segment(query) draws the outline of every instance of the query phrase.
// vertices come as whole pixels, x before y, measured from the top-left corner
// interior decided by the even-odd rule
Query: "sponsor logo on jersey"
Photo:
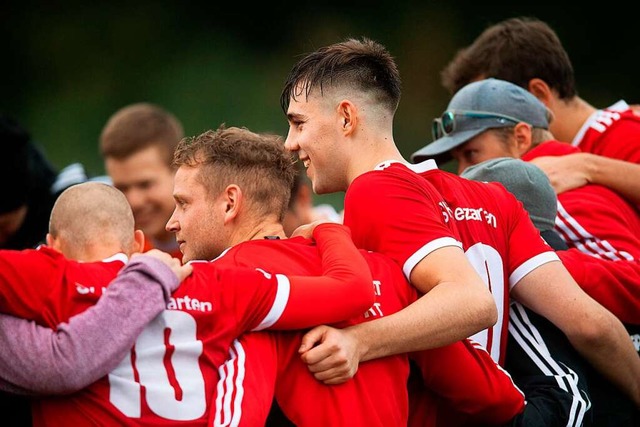
[[[488,211],[483,208],[479,208],[457,207],[454,211],[454,218],[458,221],[480,221],[485,222],[494,228],[497,228],[496,218],[495,215]]]
[[[207,312],[212,312],[212,303],[209,301],[201,301],[196,298],[192,298],[186,295],[182,297],[171,297],[167,305],[168,310],[194,311]]]

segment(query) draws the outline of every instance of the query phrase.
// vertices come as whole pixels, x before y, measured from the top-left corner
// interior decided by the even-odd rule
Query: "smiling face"
[[[213,196],[209,193],[199,177],[200,171],[199,167],[182,166],[176,171],[173,196],[175,200],[175,209],[166,226],[167,230],[174,233],[183,255],[183,263],[193,260],[209,260],[213,259],[230,246],[228,232],[225,228],[224,219],[225,206],[224,195]]]
[[[316,194],[321,194],[345,191],[348,186],[347,174],[350,157],[347,140],[343,136],[344,118],[340,108],[339,102],[334,102],[332,97],[326,92],[321,96],[311,94],[308,98],[301,96],[291,100],[287,112],[289,129],[285,143],[287,150],[297,153],[307,171],[307,175],[311,180],[313,189]]]
[[[158,146],[149,146],[123,159],[118,159],[111,157],[105,158],[105,169],[112,180],[114,186],[124,193],[133,211],[136,227],[142,230],[147,237],[162,241],[170,240],[172,236],[165,231],[165,225],[173,210],[174,205],[172,196],[174,172],[166,163]]]

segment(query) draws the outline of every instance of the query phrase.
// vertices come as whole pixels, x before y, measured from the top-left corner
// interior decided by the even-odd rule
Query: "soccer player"
[[[458,274],[465,273],[469,262],[484,279],[482,283],[490,289],[500,314],[496,324],[474,336],[498,362],[503,360],[510,296],[550,320],[566,334],[575,348],[640,405],[640,361],[618,319],[583,292],[571,278],[554,253],[544,242],[517,200],[503,188],[469,181],[438,169],[433,161],[411,166],[402,158],[393,143],[392,120],[400,96],[398,71],[392,57],[383,46],[368,39],[350,39],[313,51],[295,64],[286,80],[280,101],[290,124],[286,146],[303,160],[316,193],[346,191],[344,221],[351,229],[356,246],[388,254],[402,266],[407,277],[416,285],[415,276],[421,272],[432,280],[444,278],[436,268],[444,266]],[[426,311],[404,309],[395,315],[343,329],[316,328],[306,336],[303,345],[307,350],[303,356],[318,379],[333,384],[352,376],[358,362],[414,349],[414,345],[431,345],[438,341],[425,338],[452,305],[439,304]],[[445,260],[424,258],[433,245],[418,244],[421,233],[433,232],[431,216],[424,215],[425,185],[438,191],[442,218],[457,228],[467,260],[456,258],[455,266]],[[341,356],[331,356],[336,348],[341,348]],[[459,289],[462,294],[468,286],[462,281]],[[447,289],[451,283],[430,290]],[[617,354],[613,364],[611,354]]]
[[[458,162],[458,172],[461,173],[470,166],[495,157],[513,157],[531,161],[542,156],[563,156],[580,151],[575,147],[556,141],[548,130],[553,123],[545,106],[529,92],[507,81],[492,78],[471,83],[460,90],[454,95],[442,116],[434,120],[434,141],[412,155],[412,161],[423,161],[433,155],[453,157]],[[614,191],[601,185],[587,184],[559,194],[555,229],[570,247],[575,247],[590,255],[609,260],[640,260],[640,218],[634,206]]]
[[[317,270],[317,257],[310,249],[308,240],[299,236],[286,240],[282,220],[288,205],[289,190],[296,171],[291,155],[286,152],[280,138],[239,128],[221,127],[180,143],[175,156],[176,171],[175,186],[176,209],[167,227],[175,232],[186,259],[210,259],[222,253],[212,264],[250,266],[290,274],[314,274]],[[274,342],[248,334],[235,341],[231,357],[221,369],[222,375],[216,398],[215,425],[262,423],[271,402],[275,377],[275,395],[283,413],[297,425],[343,425],[368,426],[407,425],[407,396],[406,385],[408,366],[406,356],[400,355],[365,363],[354,379],[338,387],[330,387],[316,381],[299,358],[299,341],[302,334],[273,334]],[[415,300],[415,289],[409,286],[397,265],[382,255],[362,251],[372,272],[377,301],[369,310],[351,318],[340,326],[363,322],[393,313]],[[523,408],[522,394],[486,354],[456,342],[445,356],[433,358],[441,363],[457,361],[471,367],[479,367],[475,372],[478,387],[492,388],[500,397],[491,403],[504,419],[508,419]],[[437,378],[446,377],[447,370],[443,369],[431,375]],[[341,292],[335,298],[350,298]]]
[[[171,296],[165,310],[146,327],[127,356],[109,374],[80,392],[64,398],[41,398],[33,402],[34,424],[38,425],[155,424],[160,420],[188,425],[206,425],[211,396],[218,377],[217,367],[225,360],[230,343],[241,333],[249,329],[307,327],[322,321],[333,322],[366,310],[373,302],[371,278],[366,264],[351,242],[347,230],[337,223],[315,227],[314,234],[320,255],[321,271],[326,277],[289,278],[251,269],[225,269],[203,261],[193,266],[194,272]],[[123,266],[129,254],[142,248],[142,233],[134,230],[133,215],[125,197],[111,186],[99,182],[73,186],[61,195],[53,209],[48,245],[37,250],[0,252],[0,310],[53,327],[96,303],[103,293],[109,293],[108,284]],[[334,296],[337,291],[349,292],[350,298],[336,300]],[[71,261],[63,257],[62,250],[79,261]]]
[[[460,49],[441,73],[442,84],[452,95],[468,83],[490,77],[509,81],[529,91],[549,109],[555,118],[550,128],[553,135],[559,140],[580,148],[583,153],[537,162],[546,172],[548,168],[563,178],[552,177],[552,181],[575,181],[590,182],[608,186],[623,195],[636,204],[640,204],[640,194],[637,190],[637,184],[640,180],[640,168],[634,168],[621,162],[610,162],[609,159],[617,159],[636,164],[640,163],[640,118],[623,99],[604,109],[595,108],[577,94],[573,68],[568,55],[554,30],[546,23],[538,19],[523,17],[513,17],[497,23],[487,28],[467,47]]]

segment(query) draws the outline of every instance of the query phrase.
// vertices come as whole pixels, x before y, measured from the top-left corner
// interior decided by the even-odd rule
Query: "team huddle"
[[[599,111],[577,96],[571,66],[554,32],[541,20],[513,18],[492,26],[458,54],[442,73],[443,84],[453,95],[444,113],[433,121],[433,141],[406,160],[394,142],[393,121],[401,96],[400,72],[387,48],[369,38],[350,38],[307,54],[289,70],[279,102],[289,125],[286,137],[223,125],[186,139],[177,118],[156,105],[144,103],[124,107],[109,119],[99,139],[109,182],[75,182],[55,197],[42,244],[0,249],[0,388],[4,398],[27,395],[31,414],[26,425],[301,426],[635,426],[640,420],[640,358],[633,342],[640,320],[640,222],[637,180],[640,175],[640,116],[623,101]],[[331,221],[314,216],[310,194],[344,193],[344,211]],[[556,66],[513,62],[514,53],[537,51]],[[440,169],[438,163],[456,160],[459,174]]]

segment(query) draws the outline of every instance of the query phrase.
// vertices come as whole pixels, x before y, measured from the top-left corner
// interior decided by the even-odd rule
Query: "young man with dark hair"
[[[412,166],[402,158],[393,142],[392,123],[400,95],[399,77],[395,63],[384,47],[368,39],[350,39],[315,50],[295,64],[287,78],[281,97],[281,104],[290,124],[286,147],[298,153],[317,193],[345,191],[345,224],[351,228],[355,242],[359,247],[386,253],[402,266],[406,277],[426,295],[417,301],[439,301],[436,305],[413,305],[393,315],[344,329],[316,328],[308,334],[302,344],[308,349],[303,356],[318,379],[334,384],[352,376],[359,361],[434,346],[461,329],[462,322],[450,313],[460,302],[456,314],[469,322],[469,306],[460,295],[475,287],[475,280],[465,267],[471,263],[473,273],[483,275],[482,286],[490,287],[499,313],[499,323],[473,336],[499,361],[503,361],[510,296],[548,319],[566,333],[574,347],[640,405],[640,361],[618,319],[583,292],[572,279],[555,254],[543,241],[519,202],[506,189],[468,181],[438,169],[433,161]],[[456,228],[461,242],[456,251],[448,250],[443,260],[438,255],[446,238],[456,241],[455,236],[443,236],[425,245],[424,235],[434,236],[436,215],[425,211],[434,204],[442,210],[439,214],[445,224]],[[625,364],[611,363],[612,353],[618,354]],[[457,288],[460,292],[443,299],[443,292]],[[433,332],[446,325],[450,327],[448,334]],[[343,357],[331,357],[338,347],[343,353]],[[438,283],[453,274],[455,278]],[[595,340],[604,347],[594,347]],[[637,373],[630,377],[629,368]]]
[[[581,183],[589,182],[608,186],[623,195],[635,204],[640,206],[640,194],[637,190],[637,183],[640,179],[640,172],[623,162],[640,164],[640,118],[623,99],[604,109],[598,109],[578,96],[573,68],[568,55],[555,31],[545,22],[535,18],[525,17],[513,17],[489,26],[468,46],[459,50],[451,61],[441,72],[442,84],[452,95],[470,82],[491,77],[511,82],[529,91],[551,111],[554,117],[550,130],[557,139],[579,148],[583,153],[541,160],[537,162],[546,171],[555,187],[574,188]],[[614,163],[609,159],[624,160]]]

